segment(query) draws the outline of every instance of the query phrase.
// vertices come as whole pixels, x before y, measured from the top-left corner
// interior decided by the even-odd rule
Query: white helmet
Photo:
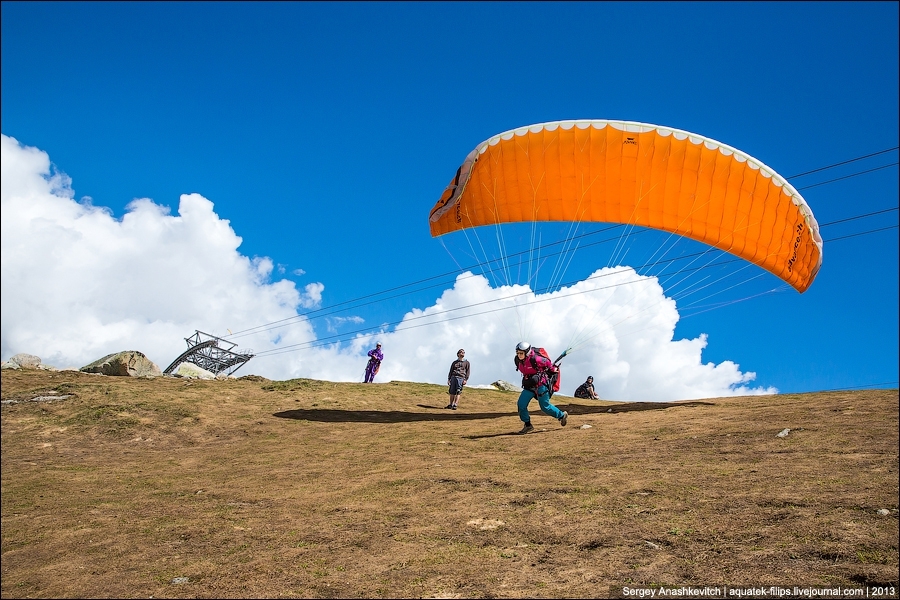
[[[531,347],[530,343],[523,341],[516,346],[516,350],[519,351],[523,351],[527,353],[531,348]]]

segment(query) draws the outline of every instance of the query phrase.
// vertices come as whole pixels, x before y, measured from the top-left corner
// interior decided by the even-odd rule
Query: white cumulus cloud
[[[295,315],[297,306],[314,306],[321,298],[322,284],[312,283],[301,294],[289,280],[270,282],[273,264],[269,258],[248,258],[237,251],[241,241],[228,222],[215,215],[212,202],[197,194],[181,195],[177,216],[149,199],[135,199],[119,221],[107,210],[74,201],[68,177],[54,173],[47,153],[25,147],[6,135],[2,139],[2,358],[24,351],[41,357],[45,363],[61,366],[82,366],[107,354],[123,350],[141,350],[163,368],[186,348],[183,337],[196,329],[218,335]],[[307,341],[312,335],[311,327],[300,324],[281,336],[281,343]]]
[[[545,348],[553,359],[569,347],[573,349],[563,361],[561,393],[569,394],[591,374],[601,397],[619,400],[667,400],[772,393],[777,390],[750,387],[755,373],[742,373],[734,362],[702,363],[701,354],[707,343],[705,335],[693,340],[672,340],[678,317],[674,301],[666,297],[655,279],[639,276],[630,268],[602,269],[578,283],[552,293],[535,295],[527,286],[491,286],[483,276],[466,273],[429,308],[409,312],[396,330],[379,336],[386,357],[378,378],[444,383],[457,350],[462,346],[472,366],[471,384],[485,384],[501,379],[516,383],[520,381],[513,365],[514,346],[521,339]]]
[[[36,354],[47,364],[77,367],[119,350],[141,350],[163,368],[186,348],[182,339],[196,329],[220,336],[290,319],[291,326],[267,329],[239,339],[240,349],[267,353],[254,358],[239,374],[252,372],[276,379],[304,377],[336,381],[362,381],[366,352],[381,340],[386,357],[377,380],[406,380],[443,384],[458,348],[464,347],[472,364],[471,386],[502,379],[519,383],[512,362],[514,345],[523,338],[555,355],[572,346],[563,364],[563,393],[569,394],[591,374],[601,397],[620,400],[667,400],[767,393],[777,390],[751,386],[756,374],[742,372],[734,362],[702,363],[706,337],[675,341],[674,332],[679,316],[675,305],[653,278],[641,277],[629,268],[601,269],[584,281],[548,294],[536,294],[526,286],[492,286],[483,276],[464,273],[430,306],[409,310],[400,325],[375,337],[360,337],[342,344],[296,349],[316,342],[314,327],[297,310],[318,308],[325,300],[325,285],[316,281],[299,290],[291,280],[272,280],[273,271],[284,272],[267,257],[246,257],[238,251],[241,241],[229,222],[215,214],[213,203],[198,194],[181,195],[177,214],[147,198],[133,200],[120,220],[86,198],[77,203],[69,177],[55,171],[46,153],[2,135],[2,359],[20,352]],[[362,320],[353,316],[330,319],[327,329]]]

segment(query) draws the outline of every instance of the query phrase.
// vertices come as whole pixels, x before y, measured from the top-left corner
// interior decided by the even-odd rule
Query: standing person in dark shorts
[[[451,364],[448,376],[448,381],[450,401],[445,409],[457,410],[457,407],[461,393],[470,376],[470,365],[469,361],[465,359],[465,353],[464,349],[459,349],[457,353],[457,359]]]

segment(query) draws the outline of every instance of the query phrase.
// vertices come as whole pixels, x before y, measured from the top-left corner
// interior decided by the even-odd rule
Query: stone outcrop
[[[182,362],[174,371],[171,375],[178,377],[194,379],[216,379],[216,375],[198,366],[188,362]]]
[[[139,351],[123,351],[106,356],[81,368],[80,371],[88,373],[97,373],[110,376],[129,376],[133,377],[158,376],[162,375],[160,368]]]
[[[41,358],[32,354],[19,353],[12,357],[7,361],[2,362],[0,368],[5,369],[36,369],[52,371],[60,370],[51,365],[43,364]]]
[[[521,392],[522,388],[518,386],[503,380],[499,380],[492,383],[491,385],[497,389],[502,391]]]
[[[19,353],[10,358],[8,362],[17,364],[20,368],[39,368],[41,364],[41,359],[37,356],[23,353]]]

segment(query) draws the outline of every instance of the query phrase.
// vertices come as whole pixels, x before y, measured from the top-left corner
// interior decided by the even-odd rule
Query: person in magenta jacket
[[[566,426],[568,413],[559,409],[550,402],[550,388],[549,373],[555,368],[552,361],[536,352],[528,342],[520,342],[516,348],[516,356],[514,360],[517,369],[523,376],[522,384],[523,390],[520,395],[517,404],[519,417],[524,424],[523,429],[517,433],[525,434],[534,430],[528,410],[528,405],[533,398],[537,398],[541,411],[558,420],[561,426]]]
[[[384,358],[384,356],[381,350],[381,344],[380,342],[376,344],[376,348],[368,352],[369,359],[365,371],[365,376],[364,383],[372,383],[380,367],[380,365]]]

